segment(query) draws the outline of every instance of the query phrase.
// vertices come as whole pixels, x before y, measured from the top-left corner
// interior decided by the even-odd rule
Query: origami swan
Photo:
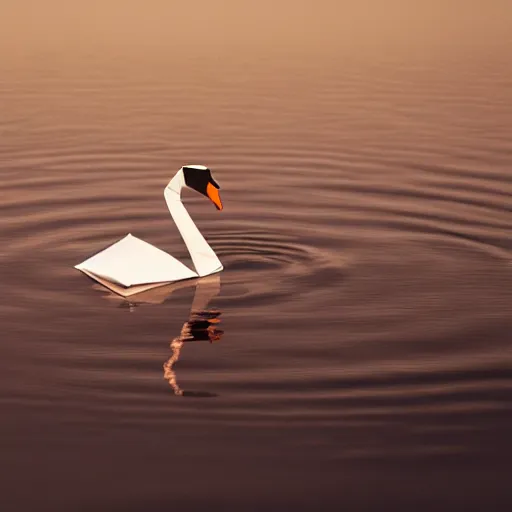
[[[186,186],[208,197],[220,211],[223,207],[219,194],[219,186],[212,177],[210,169],[200,165],[189,165],[181,168],[165,188],[164,196],[171,215],[190,253],[195,269],[191,270],[171,255],[130,234],[102,251],[74,267],[121,296],[129,296],[172,282],[206,276],[221,271],[223,267],[217,256],[194,223],[181,201],[181,191]]]

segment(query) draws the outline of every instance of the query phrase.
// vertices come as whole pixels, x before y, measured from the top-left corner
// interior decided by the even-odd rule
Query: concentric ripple
[[[489,130],[482,139],[477,128],[481,118],[508,121],[506,106],[496,112],[479,99],[487,80],[478,73],[460,103],[448,101],[454,81],[464,88],[469,78],[461,70],[447,83],[434,81],[431,73],[406,66],[361,68],[349,60],[342,66],[312,65],[316,73],[305,72],[297,60],[262,75],[254,62],[242,62],[252,80],[240,80],[237,67],[219,71],[208,63],[182,74],[155,64],[145,76],[134,75],[129,66],[107,81],[73,67],[57,79],[50,74],[34,81],[42,87],[3,87],[9,107],[0,141],[0,268],[3,290],[0,312],[7,342],[2,348],[4,358],[19,374],[6,369],[1,400],[10,407],[27,407],[78,425],[122,421],[130,425],[221,425],[277,428],[363,428],[375,440],[399,416],[411,429],[434,428],[438,417],[459,428],[466,414],[487,429],[492,415],[502,414],[509,390],[505,365],[512,288],[510,202],[512,186],[505,164],[512,146],[502,134]],[[114,297],[75,270],[74,265],[130,232],[190,264],[190,257],[167,210],[162,189],[184,163],[207,163],[220,184],[225,209],[218,213],[204,197],[188,193],[183,201],[223,263],[219,293],[209,305],[222,321],[222,336],[184,344],[179,361],[172,359],[181,332],[189,320],[197,282],[171,290],[143,308]],[[363,441],[344,456],[362,459],[387,452],[390,446],[365,445]],[[294,76],[295,93],[277,77],[282,71]],[[422,452],[410,438],[402,456]],[[445,450],[433,436],[425,451]],[[113,62],[97,63],[108,77]],[[199,399],[188,402],[182,388]],[[471,443],[455,448],[471,452]]]

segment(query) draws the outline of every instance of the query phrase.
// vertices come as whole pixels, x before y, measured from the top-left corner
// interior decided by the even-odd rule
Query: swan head
[[[223,209],[222,202],[220,198],[219,191],[220,187],[217,182],[213,179],[210,168],[200,165],[187,165],[182,168],[184,179],[186,186],[202,194],[209,198],[219,211]]]

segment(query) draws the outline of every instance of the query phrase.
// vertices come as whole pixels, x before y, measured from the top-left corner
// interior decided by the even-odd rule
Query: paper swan
[[[189,165],[181,168],[165,188],[164,196],[171,215],[187,247],[196,271],[190,269],[171,255],[130,234],[102,251],[89,258],[75,267],[116,293],[125,297],[133,295],[167,283],[210,275],[221,271],[223,267],[217,256],[194,223],[181,200],[182,188],[188,187],[208,197],[220,211],[223,207],[219,194],[219,186],[212,177],[210,169],[200,165]]]

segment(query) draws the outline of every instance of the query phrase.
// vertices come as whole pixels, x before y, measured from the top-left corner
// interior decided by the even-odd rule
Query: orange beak
[[[209,184],[208,182],[206,191],[209,198],[214,204],[218,210],[222,210],[223,208],[222,201],[221,201],[218,189],[210,183]]]

